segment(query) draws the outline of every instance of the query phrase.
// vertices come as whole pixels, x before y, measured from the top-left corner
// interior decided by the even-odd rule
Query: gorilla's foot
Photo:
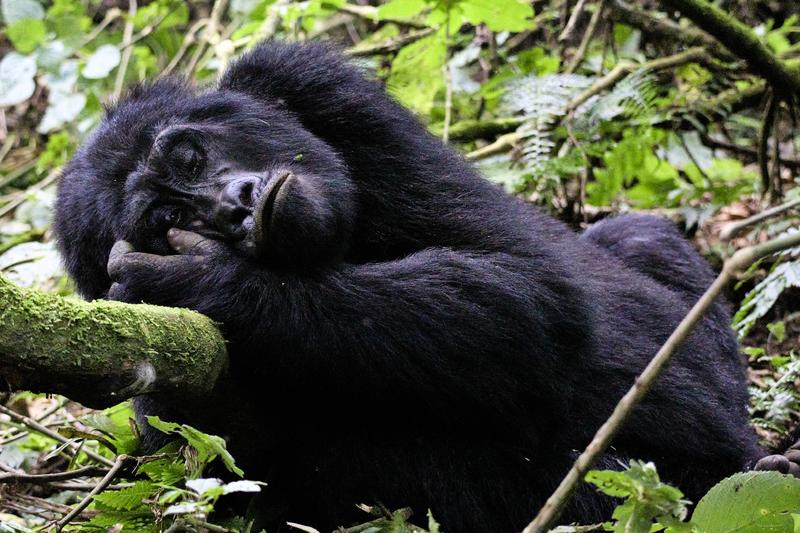
[[[800,478],[800,441],[798,441],[782,454],[775,454],[764,457],[755,464],[754,470],[777,471],[786,474],[790,474]]]

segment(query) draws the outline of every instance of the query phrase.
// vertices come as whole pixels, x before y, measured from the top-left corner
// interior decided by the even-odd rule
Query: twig
[[[445,86],[445,94],[444,117],[442,135],[442,142],[447,144],[449,140],[449,131],[452,114],[452,98],[453,94],[452,77],[449,64],[450,54],[450,9],[448,3],[445,25],[445,59],[442,67]]]
[[[732,54],[745,60],[752,71],[767,79],[780,93],[779,97],[783,98],[789,95],[800,93],[800,68],[783,61],[770,51],[752,29],[725,11],[705,0],[662,0],[662,4],[679,11],[702,29],[712,35],[728,49]]]
[[[59,521],[55,525],[56,531],[59,532],[72,520],[80,514],[91,502],[95,496],[107,488],[125,464],[127,462],[134,459],[126,455],[119,455],[111,468],[95,487],[95,488],[86,495],[84,499]]]
[[[758,154],[758,163],[762,181],[763,194],[769,194],[772,190],[769,169],[768,143],[776,117],[779,100],[775,98],[774,92],[769,92],[767,98],[759,135]]]
[[[597,432],[590,443],[577,459],[560,484],[546,502],[534,520],[524,529],[522,533],[544,533],[554,524],[567,504],[578,485],[601,454],[607,449],[613,438],[633,410],[652,388],[655,382],[676,351],[693,330],[695,326],[722,291],[737,274],[759,259],[785,249],[800,245],[800,232],[798,232],[739,250],[725,262],[721,272],[671,334],[616,406],[612,414]]]
[[[392,22],[396,24],[404,25],[417,28],[424,28],[427,26],[424,23],[407,19],[386,18],[379,21],[377,17],[378,11],[376,7],[368,5],[363,5],[352,3],[344,3],[337,7],[338,10],[347,13],[351,14],[374,23],[375,22]]]
[[[85,37],[78,45],[75,49],[78,50],[82,48],[97,38],[108,25],[121,16],[122,12],[119,8],[114,7],[107,11],[102,21],[89,33]]]
[[[724,241],[729,241],[738,235],[741,231],[750,226],[794,208],[800,206],[800,197],[777,206],[772,207],[752,216],[734,223],[730,223],[724,227],[720,233],[720,239]]]
[[[11,483],[16,482],[38,484],[45,484],[53,482],[64,481],[80,477],[92,477],[101,475],[107,473],[109,469],[96,466],[87,466],[69,471],[41,474],[28,474],[24,472],[11,472],[0,475],[0,483]]]
[[[516,132],[512,132],[498,137],[496,141],[488,145],[473,151],[466,154],[465,158],[470,161],[474,161],[486,158],[497,154],[502,153],[516,145],[522,136]]]
[[[607,0],[599,0],[588,26],[584,34],[578,49],[568,65],[565,69],[565,73],[573,73],[582,62],[584,58],[598,25]]]
[[[3,143],[2,148],[0,148],[0,163],[3,161],[13,146],[17,138],[16,134],[12,133],[7,136],[7,137]]]
[[[70,441],[63,436],[30,418],[16,412],[3,405],[0,405],[0,413],[5,414],[20,423],[34,430],[55,440],[60,443],[69,445],[74,450],[79,446]],[[113,466],[113,462],[106,458],[101,456],[92,450],[84,449],[83,452],[93,460],[109,467]]]
[[[132,40],[134,27],[134,20],[137,10],[137,0],[129,0],[129,5],[128,14],[123,34],[122,53],[122,57],[118,69],[114,87],[113,98],[115,101],[119,99],[122,93],[126,72],[134,48],[130,46]]]
[[[665,42],[677,42],[692,46],[701,46],[717,57],[728,60],[732,57],[715,39],[706,33],[690,26],[682,26],[663,16],[641,10],[621,0],[610,0],[609,7],[615,19],[628,25],[641,30],[649,38],[658,37]]]
[[[435,29],[431,28],[427,28],[417,31],[411,32],[389,39],[384,42],[368,46],[351,48],[345,51],[347,54],[354,57],[360,57],[389,54],[397,51],[407,45],[435,33]]]
[[[593,96],[613,86],[619,81],[632,71],[639,70],[658,70],[670,68],[694,61],[701,58],[705,55],[705,51],[700,47],[695,47],[680,53],[656,59],[640,64],[624,62],[618,64],[614,68],[567,104],[566,109],[567,113],[571,112],[587,101]]]
[[[190,47],[197,40],[196,33],[208,23],[209,19],[205,18],[197,21],[190,27],[183,40],[178,50],[169,63],[162,72],[162,76],[167,76],[175,69]]]
[[[12,211],[24,202],[28,194],[42,189],[50,185],[56,181],[60,175],[60,168],[54,170],[47,176],[27,189],[27,190],[16,193],[16,197],[0,209],[0,218]]]
[[[578,0],[578,2],[574,8],[570,17],[562,33],[558,36],[557,40],[562,42],[568,40],[573,32],[577,22],[584,10],[586,0]]]

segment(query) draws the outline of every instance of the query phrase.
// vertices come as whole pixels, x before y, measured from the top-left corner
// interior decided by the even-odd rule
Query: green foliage
[[[168,434],[175,434],[181,436],[197,453],[197,466],[192,474],[199,476],[205,466],[216,458],[220,458],[225,466],[231,472],[243,477],[243,471],[236,466],[233,458],[227,450],[224,440],[220,437],[204,433],[188,425],[166,422],[155,416],[148,416],[147,419],[149,424],[156,429]]]
[[[744,337],[755,324],[758,319],[762,317],[770,310],[781,295],[789,287],[800,288],[800,261],[791,260],[776,264],[768,275],[751,290],[745,297],[733,320],[735,328],[738,332],[740,337]]]
[[[730,532],[745,533],[789,532],[796,531],[797,518],[800,518],[800,479],[774,472],[747,472],[733,475],[716,485],[701,499],[692,515],[692,522],[701,531],[711,533],[726,533]]]
[[[645,533],[666,527],[675,532],[684,531],[691,531],[691,527],[683,522],[688,513],[687,506],[688,502],[684,499],[681,491],[660,481],[654,464],[633,460],[625,471],[590,471],[586,477],[586,481],[597,486],[600,491],[610,496],[626,499],[623,504],[617,506],[612,516],[613,522],[606,525],[605,529],[619,533]]]

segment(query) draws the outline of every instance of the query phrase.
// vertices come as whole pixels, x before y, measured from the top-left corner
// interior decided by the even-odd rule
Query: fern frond
[[[517,131],[521,137],[521,160],[525,167],[535,174],[540,174],[555,145],[551,137],[554,123],[565,114],[566,104],[577,94],[592,84],[591,78],[573,74],[558,74],[541,77],[528,76],[515,80],[509,84],[502,103],[508,113],[521,113],[526,119]]]

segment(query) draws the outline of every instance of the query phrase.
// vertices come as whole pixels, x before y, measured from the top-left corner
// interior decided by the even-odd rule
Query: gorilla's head
[[[327,144],[312,134],[278,102],[272,106],[233,91],[197,92],[181,82],[168,80],[134,89],[121,103],[109,110],[98,129],[81,148],[62,176],[56,213],[56,231],[68,267],[83,294],[94,298],[103,294],[95,280],[104,278],[105,259],[114,241],[125,238],[139,250],[164,254],[171,253],[165,234],[172,227],[190,230],[223,242],[236,252],[278,268],[315,266],[333,260],[344,253],[355,214],[355,188],[339,155]]]

